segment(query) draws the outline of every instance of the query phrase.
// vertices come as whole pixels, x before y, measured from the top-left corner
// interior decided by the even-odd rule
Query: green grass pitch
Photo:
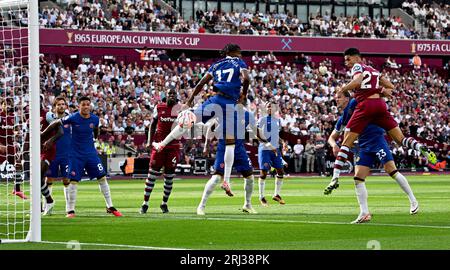
[[[323,189],[329,183],[329,178],[287,178],[281,191],[287,205],[279,205],[270,199],[270,206],[266,208],[259,205],[257,178],[254,185],[253,204],[258,214],[252,215],[242,213],[240,209],[243,204],[243,179],[232,178],[232,186],[236,197],[229,197],[218,187],[209,199],[205,216],[196,216],[196,210],[207,179],[175,179],[169,205],[170,213],[162,214],[159,207],[162,197],[163,180],[158,179],[151,197],[149,212],[145,215],[138,214],[143,198],[144,180],[120,180],[110,181],[113,203],[125,215],[119,218],[106,214],[104,200],[96,181],[79,183],[77,203],[77,217],[71,220],[64,217],[64,200],[61,182],[55,183],[53,191],[57,205],[52,216],[42,217],[42,243],[1,244],[0,249],[66,249],[70,248],[93,249],[185,249],[208,250],[300,250],[304,249],[321,250],[366,250],[374,243],[383,250],[400,249],[450,249],[450,175],[407,176],[420,204],[420,213],[414,216],[409,215],[409,201],[395,181],[385,176],[373,176],[368,178],[369,207],[373,215],[371,223],[354,225],[348,223],[358,216],[359,208],[355,196],[353,180],[349,177],[342,178],[340,187],[329,196],[323,195]],[[274,186],[273,178],[266,181],[266,196],[271,197]],[[68,241],[76,241],[80,246],[68,245]]]

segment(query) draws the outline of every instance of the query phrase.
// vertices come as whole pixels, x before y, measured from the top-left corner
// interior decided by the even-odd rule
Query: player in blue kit
[[[65,124],[67,125],[62,126],[63,130],[63,134],[56,142],[56,154],[54,159],[50,161],[50,165],[46,175],[47,177],[46,181],[50,195],[52,194],[52,186],[54,181],[59,178],[62,178],[63,183],[64,187],[64,194],[66,205],[66,212],[70,210],[67,209],[68,205],[68,188],[70,181],[68,178],[69,162],[69,158],[71,151],[71,128],[69,124]],[[61,96],[56,97],[53,103],[53,112],[47,112],[46,117],[48,123],[50,123],[57,119],[61,119],[68,116],[66,110],[68,106],[67,102],[65,98]],[[47,215],[51,214],[51,209],[44,214],[48,214]]]
[[[410,204],[410,214],[416,214],[419,210],[419,205],[407,180],[396,168],[392,155],[385,137],[385,130],[373,124],[369,124],[359,136],[358,140],[359,144],[358,156],[356,159],[355,178],[354,176],[356,194],[360,208],[360,213],[357,218],[351,223],[364,223],[371,220],[371,215],[368,209],[367,198],[367,190],[365,184],[365,178],[370,174],[370,170],[377,158],[383,165],[385,170],[399,185],[409,198]],[[335,129],[329,137],[328,142],[332,146],[335,157],[339,151],[339,147],[335,141],[342,133],[357,104],[355,99],[350,99],[349,94],[337,93],[335,97],[339,108],[344,108],[343,113],[338,120],[336,124]],[[339,186],[339,182],[332,182],[323,192],[327,195]]]
[[[70,125],[72,130],[72,149],[69,161],[69,175],[70,183],[68,189],[68,204],[66,217],[71,218],[75,217],[75,208],[77,192],[77,184],[81,179],[85,169],[90,179],[97,178],[101,191],[104,196],[107,208],[106,209],[107,213],[111,213],[115,216],[123,216],[113,205],[109,186],[106,177],[106,172],[94,146],[94,138],[96,139],[98,135],[99,118],[95,115],[91,113],[91,102],[89,97],[84,96],[78,99],[79,107],[79,112],[73,114],[57,121],[52,122],[47,129],[45,129],[41,136],[45,135],[55,128],[61,126]]]
[[[245,139],[238,139],[235,141],[234,156],[234,167],[238,173],[242,174],[245,181],[244,189],[245,191],[245,201],[242,210],[247,213],[254,214],[256,213],[251,204],[251,197],[253,190],[254,177],[253,174],[253,166],[245,148]],[[205,209],[207,200],[212,193],[215,187],[221,180],[224,174],[226,139],[219,139],[219,140],[214,167],[215,172],[211,178],[206,184],[204,190],[201,201],[197,209],[197,215],[205,215]],[[265,147],[274,151],[276,151],[275,147],[271,145],[265,137],[263,131],[256,127],[254,116],[249,112],[239,108],[235,111],[235,124],[236,130],[235,134],[236,138],[245,137],[245,130],[251,131],[255,135],[257,139],[265,143]],[[205,145],[208,143],[208,140],[215,136],[214,132],[220,132],[218,127],[219,123],[217,119],[214,118],[207,123],[208,128]],[[243,135],[238,133],[244,133]]]
[[[217,94],[209,98],[195,110],[195,114],[198,121],[205,123],[213,117],[218,117],[219,127],[218,135],[222,138],[226,140],[224,170],[224,181],[222,187],[228,195],[232,195],[229,180],[234,158],[235,140],[240,138],[234,138],[233,126],[235,106],[239,102],[245,102],[250,81],[247,66],[241,58],[241,50],[239,46],[235,44],[227,44],[222,51],[224,58],[212,64],[208,71],[195,87],[193,92],[189,98],[185,105],[189,108],[193,106],[194,99],[212,79],[214,81],[213,88]],[[166,138],[161,143],[152,143],[156,150],[160,150],[171,142],[172,140],[177,139],[187,131],[180,126],[176,126]]]
[[[280,121],[273,113],[272,103],[268,101],[265,105],[267,115],[258,119],[258,127],[262,129],[265,136],[271,144],[277,148],[277,153],[275,153],[270,149],[267,148],[264,143],[259,143],[258,154],[258,160],[261,173],[258,181],[259,183],[259,198],[261,205],[267,207],[268,203],[265,197],[265,180],[271,168],[276,168],[275,190],[272,199],[284,205],[285,201],[281,198],[280,194],[283,181],[284,174],[282,156],[279,143]]]

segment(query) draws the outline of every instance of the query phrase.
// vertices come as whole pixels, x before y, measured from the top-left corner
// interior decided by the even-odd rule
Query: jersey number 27
[[[361,89],[368,89],[373,88],[378,89],[379,87],[379,77],[380,73],[376,72],[365,71],[361,74],[363,74],[363,80],[361,84]],[[375,85],[373,85],[372,76],[376,77],[375,78]]]

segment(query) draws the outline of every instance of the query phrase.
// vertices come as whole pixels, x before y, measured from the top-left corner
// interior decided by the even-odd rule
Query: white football
[[[189,110],[185,110],[180,113],[177,119],[177,122],[179,126],[185,129],[189,129],[194,125],[196,121],[196,117],[194,113],[193,112]]]
[[[319,69],[319,73],[320,71],[321,75],[325,75],[327,72],[327,67],[325,66],[320,66]]]

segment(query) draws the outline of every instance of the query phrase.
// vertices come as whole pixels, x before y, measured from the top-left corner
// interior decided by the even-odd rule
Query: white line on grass
[[[141,249],[160,250],[187,250],[189,249],[179,248],[160,247],[144,246],[128,245],[122,244],[118,244],[98,243],[76,243],[78,244],[82,247],[83,246],[100,246],[113,247],[128,248]],[[48,244],[57,244],[66,245],[71,241],[65,242],[43,241],[42,241],[41,243]]]
[[[309,221],[293,220],[267,219],[245,218],[237,218],[215,217],[208,217],[208,215],[203,217],[193,216],[176,215],[169,216],[165,215],[164,217],[152,216],[152,218],[156,218],[160,220],[176,219],[185,220],[201,220],[234,221],[243,221],[260,222],[283,223],[288,223],[311,224],[324,224],[337,225],[360,226],[380,226],[403,227],[419,228],[442,229],[450,229],[450,226],[427,225],[415,224],[406,224],[384,223],[377,223],[373,222],[362,224],[350,224],[350,222],[343,222],[321,221]],[[102,215],[87,215],[83,217],[105,217]],[[134,218],[148,218],[144,216],[140,215],[138,216],[128,216]],[[244,212],[243,215],[247,215]],[[252,215],[256,217],[258,215]]]

